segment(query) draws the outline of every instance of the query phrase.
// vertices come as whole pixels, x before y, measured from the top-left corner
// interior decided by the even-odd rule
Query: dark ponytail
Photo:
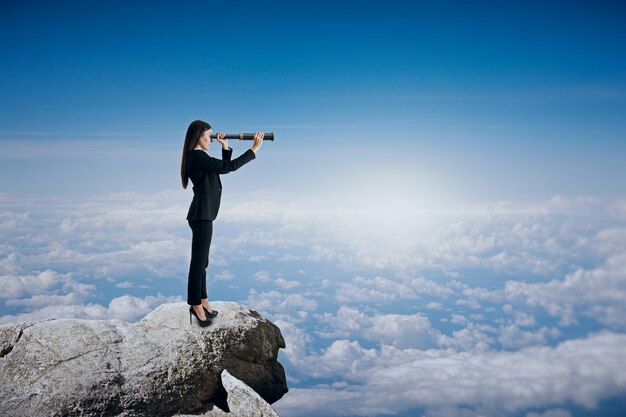
[[[188,177],[186,171],[187,161],[187,157],[190,151],[194,149],[197,145],[200,137],[203,133],[212,128],[209,124],[200,120],[194,120],[189,126],[185,138],[183,149],[181,167],[181,179],[183,188],[186,189],[188,184]]]

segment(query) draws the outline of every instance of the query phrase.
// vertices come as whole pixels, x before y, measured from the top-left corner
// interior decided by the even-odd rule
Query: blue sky
[[[328,403],[328,415],[485,416],[557,417],[623,414],[626,386],[614,364],[625,359],[614,347],[624,345],[626,293],[626,57],[625,7],[619,2],[290,2],[181,2],[44,2],[2,4],[0,34],[0,324],[46,317],[119,318],[135,322],[163,302],[184,301],[191,233],[184,219],[192,192],[180,188],[179,165],[184,133],[191,120],[204,119],[223,132],[274,131],[277,141],[264,143],[256,159],[237,172],[222,176],[224,195],[215,228],[208,273],[210,300],[239,300],[278,324],[288,344],[280,358],[288,373],[289,394],[272,406],[284,416],[318,415],[316,400]],[[236,157],[251,144],[230,140]],[[587,375],[586,359],[599,371]],[[529,368],[546,372],[527,376]],[[215,144],[208,153],[220,156]]]
[[[306,152],[334,163],[349,160],[362,167],[361,159],[350,152],[370,152],[383,158],[392,152],[398,163],[424,169],[418,174],[459,197],[469,185],[473,190],[462,198],[547,197],[557,193],[573,196],[592,192],[613,199],[623,194],[624,115],[626,95],[624,53],[623,7],[617,3],[530,5],[525,4],[468,4],[457,2],[417,5],[410,1],[361,5],[357,3],[271,4],[186,3],[175,7],[161,2],[124,4],[115,2],[3,5],[1,141],[29,149],[47,142],[46,154],[64,154],[63,140],[102,143],[122,142],[119,154],[130,145],[169,152],[179,147],[186,125],[195,118],[207,119],[218,131],[261,130],[275,131],[279,141],[264,148],[271,180],[295,190],[300,185],[285,181],[294,167],[276,171],[275,164],[288,158],[284,151]],[[101,186],[111,191],[126,191],[128,185],[153,190],[176,185],[174,176],[149,172],[148,177],[136,178],[136,167],[110,170],[112,160],[87,164],[110,182]],[[6,178],[20,163],[6,150],[1,186],[11,194],[35,187],[29,177]],[[54,181],[37,191],[55,193],[55,184],[70,182],[77,172],[61,163],[39,162],[55,173]],[[338,173],[317,169],[314,176],[330,178]],[[149,171],[151,155],[136,162]],[[108,156],[97,152],[88,158],[102,160]],[[114,187],[111,175],[125,178]],[[23,149],[18,154],[25,158],[33,154]],[[173,163],[161,156],[159,164]],[[243,151],[246,144],[233,144]]]

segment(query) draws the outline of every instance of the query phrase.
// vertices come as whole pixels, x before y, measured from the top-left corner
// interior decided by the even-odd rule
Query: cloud
[[[545,411],[541,413],[535,412],[530,412],[526,414],[526,417],[571,417],[571,413],[569,411],[561,409],[551,409]]]
[[[272,321],[278,326],[286,343],[286,348],[279,351],[280,355],[285,357],[289,363],[296,365],[296,366],[306,360],[310,353],[309,349],[307,349],[314,341],[311,335],[309,335],[306,331],[295,324],[293,319],[289,320],[279,318]]]
[[[114,298],[109,304],[106,315],[110,319],[118,319],[133,322],[138,321],[157,307],[164,303],[181,302],[185,300],[180,296],[165,296],[159,293],[155,296],[147,296],[142,298],[126,295]]]
[[[190,232],[182,228],[188,236],[184,238],[176,235],[180,232],[178,209],[164,206],[160,199],[171,202],[174,198],[165,192],[149,197],[128,193],[80,202],[50,199],[38,205],[28,202],[11,204],[11,210],[25,211],[24,216],[12,218],[16,222],[9,233],[3,234],[3,239],[10,243],[0,242],[1,250],[9,255],[0,262],[0,273],[23,273],[39,269],[70,270],[81,276],[95,278],[137,273],[141,271],[163,277],[178,274],[190,256]]]
[[[362,310],[342,304],[335,313],[314,313],[313,316],[321,326],[314,332],[319,336],[326,339],[353,338],[374,342],[380,345],[387,345],[399,348],[416,348],[425,349],[437,347],[444,348],[452,348],[459,351],[477,351],[482,352],[493,350],[497,342],[506,349],[512,349],[545,344],[561,335],[558,329],[544,326],[536,330],[522,330],[514,324],[497,327],[487,324],[477,324],[458,314],[452,314],[451,322],[464,328],[453,331],[450,336],[433,327],[428,317],[421,313],[405,314],[384,314],[377,312],[370,306]],[[483,320],[482,315],[474,315],[473,320]]]
[[[75,280],[72,273],[60,274],[47,268],[45,271],[39,273],[26,275],[0,275],[0,285],[3,289],[0,293],[0,297],[17,303],[17,298],[23,297],[40,296],[39,299],[44,303],[42,296],[58,295],[62,293],[66,295],[69,293],[73,294],[77,297],[82,298],[92,295],[96,290],[96,286],[89,284],[83,284]]]
[[[26,312],[0,316],[0,324],[14,323],[43,320],[51,318],[70,318],[91,319],[98,320],[107,318],[107,308],[99,304],[93,303],[79,304],[61,305],[57,304],[43,307]]]
[[[626,387],[626,379],[617,364],[626,362],[626,351],[622,348],[626,340],[626,335],[604,331],[581,339],[565,341],[554,347],[536,346],[513,352],[458,352],[440,349],[420,350],[384,346],[379,350],[365,349],[356,341],[337,340],[323,354],[315,357],[320,373],[341,375],[349,379],[349,384],[342,388],[320,385],[305,389],[290,389],[290,394],[273,405],[277,412],[287,415],[304,416],[318,411],[319,404],[310,400],[324,396],[324,414],[329,415],[375,415],[381,413],[395,414],[419,407],[431,410],[457,405],[472,410],[479,410],[484,416],[506,416],[525,410],[552,407],[573,403],[592,410],[603,399],[624,391]]]
[[[327,313],[323,313],[316,316],[319,322],[327,324],[330,328],[327,330],[318,332],[322,337],[329,338],[346,337],[359,334],[363,328],[369,326],[372,320],[367,315],[356,308],[343,305],[341,305],[335,314]]]
[[[626,198],[621,198],[613,203],[610,207],[610,211],[612,215],[614,215],[617,219],[622,220],[626,220]]]
[[[371,311],[364,312],[349,306],[341,305],[335,314],[326,313],[314,315],[321,323],[326,324],[328,328],[317,332],[321,337],[332,338],[359,337],[382,344],[387,344],[402,348],[407,347],[414,347],[427,348],[438,345],[440,333],[433,328],[428,318],[420,313],[410,314],[382,314]]]
[[[258,292],[254,289],[250,289],[247,300],[244,302],[254,309],[267,311],[270,316],[277,313],[288,313],[294,310],[312,311],[317,309],[318,305],[316,301],[299,294],[285,294],[275,290],[267,292]]]
[[[178,302],[184,301],[181,296],[165,296],[159,293],[155,296],[150,295],[142,298],[126,295],[114,298],[109,303],[108,307],[93,303],[74,303],[80,300],[71,295],[59,297],[69,300],[63,304],[58,300],[54,303],[41,308],[36,308],[41,304],[29,303],[29,307],[36,307],[29,312],[0,316],[0,324],[42,320],[52,318],[72,318],[101,320],[106,319],[118,319],[133,322],[137,321],[163,303]],[[37,297],[32,300],[37,302]]]
[[[338,302],[351,302],[355,303],[370,302],[386,303],[392,300],[401,298],[406,299],[418,299],[417,295],[412,289],[407,286],[387,278],[379,277],[368,279],[358,276],[349,283],[340,283],[335,296]]]
[[[408,315],[396,314],[382,314],[384,315],[374,316],[372,324],[364,333],[365,338],[371,340],[379,341],[384,344],[389,344],[399,348],[415,347],[426,348],[436,346],[438,338],[439,332],[433,329],[429,320],[426,316],[419,314]]]
[[[266,191],[231,196],[212,241],[210,264],[218,269],[216,285],[227,286],[233,277],[247,278],[252,289],[238,297],[278,325],[288,345],[283,354],[290,381],[305,385],[292,388],[285,404],[304,404],[304,414],[311,398],[326,398],[325,404],[336,406],[336,412],[367,415],[400,412],[416,408],[425,409],[425,415],[506,415],[512,409],[529,413],[560,410],[569,401],[587,406],[606,395],[624,390],[622,382],[606,368],[602,355],[623,360],[610,351],[620,335],[608,332],[577,339],[590,328],[595,331],[605,326],[616,331],[624,329],[626,230],[621,223],[621,202],[609,210],[595,199],[555,197],[541,202],[495,202],[462,206],[440,211],[402,210],[386,215],[357,208],[304,202],[300,197]],[[111,295],[103,305],[92,302],[102,288],[145,288],[139,279],[180,278],[183,289],[190,255],[191,231],[183,220],[190,196],[182,192],[167,191],[150,195],[120,193],[79,202],[63,200],[17,201],[0,198],[0,285],[0,300],[11,313],[0,317],[0,323],[54,317],[117,318],[136,321],[160,303],[182,298],[159,294]],[[590,372],[589,380],[604,388],[574,386],[567,378],[578,380]],[[584,353],[598,361],[597,375],[588,369]],[[597,325],[576,326],[587,316],[596,319]],[[544,311],[561,321],[546,319]],[[565,338],[574,343],[568,351]],[[244,265],[259,266],[250,272]]]
[[[332,263],[342,270],[352,270],[356,266],[381,273],[386,269],[388,282],[369,282],[359,291],[361,299],[412,299],[428,294],[443,297],[452,293],[442,283],[420,277],[420,270],[434,270],[457,279],[464,279],[455,268],[484,268],[509,274],[516,270],[536,274],[553,274],[567,265],[599,250],[608,250],[606,240],[580,238],[596,230],[604,230],[600,221],[588,222],[587,214],[600,207],[594,199],[568,199],[558,196],[546,201],[526,204],[500,202],[462,206],[439,212],[409,212],[384,219],[364,217],[358,208],[331,207],[305,202],[292,195],[266,191],[232,196],[220,218],[224,227],[215,233],[209,261],[214,266],[227,266],[232,262],[254,258],[257,262],[274,248],[281,250],[280,261]],[[188,266],[191,233],[183,220],[189,196],[183,192],[167,190],[156,194],[118,193],[78,202],[52,199],[44,202],[2,202],[2,217],[11,228],[0,243],[0,271],[16,274],[41,269],[70,270],[84,277],[103,278],[143,273],[161,277],[184,275]],[[301,255],[283,253],[285,249],[302,251]],[[345,290],[351,290],[359,283],[346,284]],[[254,221],[255,227],[237,227]],[[258,212],[263,212],[267,219],[255,217]]]
[[[505,304],[502,309],[505,313],[513,315],[513,321],[515,325],[520,326],[534,326],[536,323],[535,317],[533,315],[518,311],[514,310],[511,304]]]
[[[492,350],[492,346],[495,342],[495,338],[487,333],[495,334],[498,330],[493,327],[488,325],[479,325],[472,322],[468,322],[463,319],[462,324],[466,327],[452,332],[452,336],[442,335],[439,338],[439,342],[442,346],[452,348],[458,351],[467,351],[484,352]]]
[[[441,208],[437,210],[417,207],[395,211],[388,207],[370,212],[362,207],[333,205],[304,201],[303,197],[267,191],[249,195],[239,195],[233,198],[222,220],[228,223],[264,222],[265,229],[244,230],[229,240],[229,245],[253,244],[258,247],[275,247],[283,249],[308,248],[308,256],[284,255],[316,262],[332,262],[342,269],[348,270],[355,265],[377,270],[388,269],[398,274],[429,268],[445,271],[446,276],[461,278],[451,266],[459,268],[483,268],[502,273],[527,272],[537,275],[558,273],[570,262],[595,253],[594,242],[580,237],[589,235],[591,230],[600,230],[611,220],[609,212],[598,199],[583,196],[569,199],[558,195],[545,201],[533,202],[496,202]],[[256,213],[264,213],[260,219]],[[385,210],[392,210],[389,216]]]
[[[298,281],[292,280],[291,281],[287,280],[283,277],[278,277],[274,282],[276,283],[275,284],[285,289],[292,289],[300,286],[300,284]]]
[[[260,270],[262,271],[257,271],[254,275],[255,280],[262,282],[267,282],[271,281],[271,277],[268,271],[264,270]]]
[[[395,300],[403,299],[408,300],[415,300],[420,298],[424,295],[433,295],[445,297],[453,293],[451,289],[437,283],[433,281],[422,278],[406,277],[399,277],[393,279],[377,276],[370,279],[361,276],[357,276],[348,283],[339,283],[335,296],[338,302],[349,303],[360,303],[364,302],[385,303]]]
[[[235,279],[235,275],[231,272],[227,270],[220,273],[216,273],[214,276],[214,279],[218,280],[227,281],[231,281]]]
[[[562,280],[553,280],[542,283],[528,283],[516,281],[508,281],[503,291],[498,293],[500,297],[517,306],[524,305],[531,307],[540,306],[552,315],[559,317],[561,325],[572,325],[577,323],[577,317],[582,315],[592,317],[607,326],[621,329],[626,328],[626,252],[610,256],[603,265],[593,269],[579,268],[569,274]]]
[[[537,331],[534,332],[521,330],[517,325],[510,325],[501,328],[499,337],[498,338],[499,343],[505,348],[510,349],[515,349],[523,347],[545,344],[547,343],[547,338],[550,337],[554,338],[560,335],[559,329],[543,327]]]

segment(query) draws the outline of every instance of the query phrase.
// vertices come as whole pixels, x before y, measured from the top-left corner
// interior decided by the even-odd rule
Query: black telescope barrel
[[[254,140],[254,137],[255,133],[237,133],[235,134],[225,134],[225,139],[251,140]],[[264,140],[274,141],[274,133],[272,132],[265,132],[263,140],[266,141]],[[212,133],[211,138],[213,139],[217,139],[217,135]]]

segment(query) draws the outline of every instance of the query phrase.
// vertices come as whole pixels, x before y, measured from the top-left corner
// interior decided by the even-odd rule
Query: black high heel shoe
[[[206,308],[203,307],[206,316],[211,319],[217,316],[218,315],[218,311],[213,309],[210,313]]]
[[[192,324],[192,314],[196,317],[201,327],[204,327],[209,326],[212,322],[211,318],[208,318],[205,320],[200,319],[195,311],[192,306],[189,307],[190,317],[190,324]]]

